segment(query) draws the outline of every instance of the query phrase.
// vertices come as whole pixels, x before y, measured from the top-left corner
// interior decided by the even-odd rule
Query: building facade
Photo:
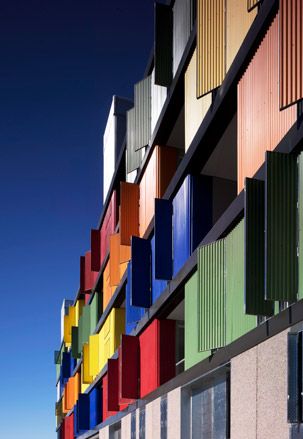
[[[234,439],[303,438],[303,364],[303,154],[303,0],[171,0],[167,4],[155,3],[155,38],[153,51],[141,81],[135,84],[133,101],[114,95],[103,139],[104,163],[104,206],[97,228],[91,231],[90,249],[80,259],[80,286],[73,300],[64,300],[61,312],[61,345],[55,353],[57,380],[56,418],[58,439],[90,438],[115,439]]]

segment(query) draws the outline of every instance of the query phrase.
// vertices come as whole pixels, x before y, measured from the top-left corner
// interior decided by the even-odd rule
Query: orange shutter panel
[[[109,280],[110,287],[113,287],[119,285],[120,279],[120,236],[117,232],[116,234],[112,234],[110,237],[110,248],[109,271],[110,273]]]

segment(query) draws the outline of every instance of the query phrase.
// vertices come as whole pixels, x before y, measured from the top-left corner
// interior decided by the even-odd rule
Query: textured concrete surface
[[[257,439],[266,439],[270,438],[281,439],[289,439],[289,427],[287,421],[287,330],[276,336],[263,343],[258,346],[257,371]]]
[[[131,415],[126,415],[128,416],[124,416],[121,420],[121,435],[122,439],[131,439]]]
[[[181,387],[173,390],[167,394],[167,439],[181,439]]]
[[[149,403],[146,407],[146,439],[160,439],[160,398],[159,398]]]
[[[257,391],[257,347],[256,347],[238,356],[231,361],[231,397],[230,401],[231,407],[231,439],[256,439],[256,424],[257,420],[256,415]]]
[[[102,428],[104,429],[99,430],[99,439],[109,439],[109,428],[108,426],[106,427]]]

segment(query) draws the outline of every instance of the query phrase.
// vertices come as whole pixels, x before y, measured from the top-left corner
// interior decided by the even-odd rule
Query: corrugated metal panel
[[[136,237],[132,237],[131,246],[131,258],[132,262],[131,267],[131,305],[134,306],[148,308],[151,304],[151,250],[150,241],[148,240]]]
[[[298,251],[299,256],[298,261],[298,299],[303,299],[303,154],[301,153],[298,157]]]
[[[109,261],[110,281],[110,286],[113,287],[119,285],[120,279],[120,237],[119,233],[117,233],[110,236],[110,257]]]
[[[226,32],[225,25],[225,0],[198,0],[197,29],[197,97],[201,97],[221,85],[225,75],[226,66],[225,65],[225,36]]]
[[[173,7],[173,76],[175,76],[187,43],[189,38],[192,26],[191,19],[192,5],[191,7],[192,0],[175,0]]]
[[[209,177],[188,175],[173,200],[173,272],[175,276],[179,271],[193,251],[194,251],[211,227],[212,223],[212,179]]]
[[[155,68],[152,72],[151,79],[151,134],[152,134],[157,123],[164,104],[167,96],[167,88],[155,84]]]
[[[199,316],[199,351],[207,351],[221,347],[226,344],[226,322],[225,309],[226,305],[225,288],[225,248],[224,239],[198,249],[198,277],[199,299],[199,306],[198,310]]]
[[[155,204],[154,236],[154,245],[155,249],[154,254],[154,273],[155,279],[166,279],[168,280],[172,278],[173,267],[172,254],[172,222],[173,208],[171,200],[156,199]]]
[[[127,166],[127,173],[134,171],[140,167],[141,159],[141,151],[136,151],[135,138],[135,107],[127,112],[127,151],[126,149],[127,158],[126,162]]]
[[[226,288],[226,342],[230,343],[256,327],[257,323],[257,317],[255,316],[246,315],[244,309],[244,220],[242,220],[229,234],[225,239],[225,272],[226,280],[225,284]]]
[[[114,233],[118,218],[117,199],[117,195],[116,191],[113,191],[111,199],[106,212],[100,232],[101,236],[101,255],[100,264],[101,266],[107,253],[109,249],[109,239],[110,235]]]
[[[271,316],[273,313],[273,303],[265,300],[265,287],[264,283],[265,275],[265,237],[264,233],[265,229],[265,186],[264,182],[259,180],[246,178],[245,181],[245,251],[245,314]]]
[[[197,94],[196,90],[197,86],[197,65],[196,61],[197,53],[195,49],[186,71],[184,79],[185,85],[185,95],[184,99],[185,111],[185,151],[187,150],[191,143],[211,104],[212,100],[211,94],[206,95],[199,99],[196,98]]]
[[[199,333],[198,326],[199,328],[198,312],[199,308],[198,285],[198,274],[196,271],[186,283],[185,286],[185,313],[184,324],[185,358],[185,370],[191,367],[195,364],[201,361],[206,358],[210,355],[210,351],[200,352],[199,347]]]
[[[238,85],[238,109],[237,113],[238,137],[238,193],[243,189],[245,177],[253,177],[257,171],[264,162],[266,150],[272,151],[296,121],[296,108],[292,107],[281,112],[279,110],[279,55],[278,16],[276,16]]]
[[[121,337],[121,346],[119,349],[119,400],[120,404],[126,402],[125,400],[132,399],[137,399],[139,396],[139,371],[140,373],[139,364],[139,337],[131,336],[123,334]]]
[[[135,128],[135,149],[136,151],[148,145],[151,135],[151,76],[148,76],[136,84],[134,88]]]
[[[87,394],[80,394],[79,397],[77,406],[78,410],[77,409],[78,426],[78,430],[79,432],[83,432],[89,429],[89,410],[90,412],[89,403],[89,395]]]
[[[164,280],[156,278],[155,271],[156,258],[155,249],[155,236],[153,236],[150,242],[151,246],[151,266],[152,264],[151,271],[151,299],[152,305],[162,293],[166,287],[167,285],[167,280]],[[163,250],[163,256],[165,256],[167,252],[166,250],[168,242],[164,239],[161,249]],[[172,260],[171,258],[172,254],[170,251],[170,267],[172,270]],[[161,253],[161,250],[158,250],[159,253]]]
[[[162,86],[168,87],[172,80],[173,49],[173,14],[170,6],[155,2],[155,46],[154,53],[155,75],[155,84]]]
[[[297,245],[297,161],[295,155],[272,152],[266,152],[266,181],[265,216],[266,220],[265,227],[265,246],[266,256],[265,267],[266,287],[265,296],[267,300],[293,301],[297,299],[298,287],[298,268]]]
[[[126,334],[130,334],[133,329],[134,329],[145,313],[145,309],[144,308],[136,307],[131,305],[131,300],[132,278],[132,264],[131,260],[128,264],[127,273],[126,297],[125,311],[126,315]]]
[[[120,237],[122,245],[130,245],[131,236],[139,236],[139,185],[125,182],[121,182],[120,185]]]
[[[280,105],[281,109],[290,105],[303,98],[303,0],[280,0],[280,30],[279,34],[280,38],[280,51],[279,55],[280,63]]]
[[[261,0],[247,0],[247,7],[248,11],[250,11],[254,8],[259,4],[261,3]]]
[[[249,29],[257,14],[257,9],[249,13],[247,10],[247,6],[243,0],[227,0],[226,3],[226,71],[228,71],[235,57],[238,52],[240,47],[246,36]]]

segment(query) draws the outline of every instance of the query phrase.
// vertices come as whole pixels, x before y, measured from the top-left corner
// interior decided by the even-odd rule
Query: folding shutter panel
[[[279,49],[280,71],[280,105],[281,109],[286,107],[294,103],[303,98],[303,67],[302,63],[303,55],[303,41],[302,37],[303,27],[303,0],[280,0],[279,20],[280,19],[279,25],[280,45]]]
[[[244,205],[245,212],[244,216],[245,226],[245,278],[245,314],[272,316],[274,309],[274,303],[265,300],[265,288],[264,284],[265,274],[265,241],[264,237],[265,221],[265,182],[254,179],[246,178],[245,183],[245,200]]]
[[[98,230],[92,229],[91,232],[91,270],[94,271],[99,271],[100,269],[100,259],[101,255],[100,252],[101,248],[100,241],[100,231]]]
[[[131,305],[131,300],[132,278],[132,263],[131,260],[128,264],[127,270],[127,274],[126,297],[126,333],[128,334],[135,328],[137,324],[143,316],[145,312],[145,308],[136,307]]]
[[[108,369],[107,376],[108,378],[107,383],[108,387],[107,394],[108,394],[107,409],[109,411],[118,411],[119,409],[119,404],[118,397],[119,393],[118,388],[119,377],[118,372],[119,374],[118,367],[118,360],[116,359],[109,359],[108,362]]]
[[[149,144],[151,133],[151,76],[148,76],[141,81],[136,84],[134,88],[135,114],[135,150],[137,151]]]
[[[150,307],[151,303],[151,250],[150,241],[133,236],[131,246],[131,257],[132,261],[131,268],[132,271],[131,276],[131,305],[134,306],[146,308]]]
[[[135,146],[135,109],[133,108],[127,112],[127,148],[126,152],[127,156],[127,174],[139,168],[141,161],[141,151],[136,151]]]
[[[173,19],[172,10],[170,6],[155,2],[155,51],[154,55],[155,73],[155,84],[168,87],[172,80],[172,65],[173,59],[172,52],[173,30]]]
[[[199,351],[206,351],[222,347],[226,342],[226,327],[225,304],[225,246],[224,239],[209,245],[201,247],[198,252],[198,279],[199,301]]]
[[[120,182],[120,233],[121,245],[130,245],[130,240],[131,236],[139,236],[139,185],[125,182]]]
[[[79,394],[78,403],[78,427],[79,431],[82,431],[89,430],[89,411],[90,413],[89,395],[87,394]]]
[[[197,97],[200,97],[210,92],[214,89],[220,86],[223,81],[225,74],[225,0],[198,0],[197,31]]]
[[[119,253],[120,247],[120,235],[117,233],[110,236],[110,257],[109,261],[110,273],[110,286],[113,287],[119,285],[120,279],[120,251]]]
[[[167,280],[172,279],[173,266],[172,255],[172,216],[173,212],[172,203],[170,200],[159,199],[155,199],[155,222],[154,226],[155,232],[155,279],[165,279]]]
[[[300,415],[299,409],[300,405],[301,393],[299,383],[300,378],[299,373],[301,368],[298,363],[302,361],[302,334],[294,333],[289,333],[288,336],[288,400],[287,405],[288,421],[293,423],[300,422]]]
[[[79,340],[78,336],[79,332],[79,328],[74,326],[72,328],[72,344],[71,348],[72,350],[72,354],[73,358],[79,358],[80,356],[78,347],[79,345]]]
[[[173,75],[175,75],[177,71],[185,49],[190,36],[191,28],[191,12],[192,14],[191,6],[192,0],[175,0],[173,7]]]
[[[119,397],[120,403],[125,399],[137,399],[139,396],[138,392],[139,388],[139,343],[139,338],[134,336],[126,335],[122,334],[121,341],[121,347],[119,351]]]
[[[297,299],[298,283],[297,231],[297,158],[293,155],[274,152],[266,152],[266,168],[265,231],[265,244],[266,258],[265,265],[266,289],[265,296],[267,300],[293,301]]]
[[[247,0],[247,7],[248,11],[250,11],[254,8],[259,4],[261,3],[261,0]]]
[[[89,394],[90,406],[90,429],[92,429],[101,422],[102,405],[101,390],[99,387],[95,387]]]

